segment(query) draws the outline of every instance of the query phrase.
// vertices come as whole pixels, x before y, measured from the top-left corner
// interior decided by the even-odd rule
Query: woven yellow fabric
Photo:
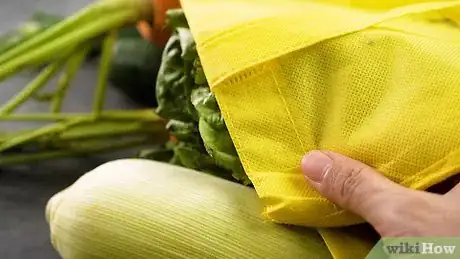
[[[391,180],[413,189],[424,189],[460,172],[460,139],[458,135],[460,124],[460,25],[460,1],[407,1],[279,0],[183,0],[182,4],[187,16],[207,78],[223,112],[224,117],[245,169],[265,205],[264,214],[266,218],[275,222],[317,227],[339,227],[362,223],[362,219],[336,206],[320,195],[306,183],[300,172],[299,164],[303,155],[312,149],[327,149],[343,154],[372,166]],[[330,235],[323,235],[330,247],[334,247],[336,258],[352,258],[351,250],[364,250],[367,246],[364,241],[350,234],[349,243],[340,243]]]

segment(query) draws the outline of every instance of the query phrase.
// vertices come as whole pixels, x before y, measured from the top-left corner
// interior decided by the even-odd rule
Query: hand
[[[303,158],[301,164],[303,173],[309,183],[325,197],[339,206],[360,216],[373,226],[382,237],[447,237],[460,236],[460,185],[456,186],[444,195],[412,190],[397,184],[380,174],[372,168],[362,163],[332,152],[324,151],[313,151]]]

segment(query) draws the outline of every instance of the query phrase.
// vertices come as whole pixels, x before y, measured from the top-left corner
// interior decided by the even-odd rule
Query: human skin
[[[376,231],[383,237],[453,237],[460,236],[460,184],[455,185],[445,193],[435,193],[408,189],[389,180],[372,168],[360,162],[339,154],[328,151],[313,151],[304,156],[301,162],[302,171],[307,181],[324,196],[339,206],[360,216],[373,226]],[[438,186],[438,191],[444,189],[446,186]]]

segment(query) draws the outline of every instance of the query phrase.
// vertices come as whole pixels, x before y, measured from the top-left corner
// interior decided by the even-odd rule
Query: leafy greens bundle
[[[184,14],[181,9],[168,10],[167,17],[167,24],[172,33],[163,53],[162,63],[157,77],[156,92],[158,105],[156,113],[162,117],[168,119],[167,129],[171,135],[171,139],[162,150],[156,150],[149,154],[149,158],[165,161],[164,153],[170,151],[171,157],[168,162],[212,174],[247,185],[252,184],[245,173],[218,106],[215,96],[210,90],[197,52],[195,43]]]

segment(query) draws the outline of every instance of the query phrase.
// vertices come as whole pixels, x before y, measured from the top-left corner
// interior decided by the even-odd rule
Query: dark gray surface
[[[44,211],[47,200],[54,194],[72,183],[84,173],[107,160],[122,157],[122,155],[113,155],[109,157],[85,158],[43,163],[16,168],[3,169],[0,174],[0,259],[50,259],[59,258],[50,245],[48,226],[44,217]],[[69,0],[3,0],[0,4],[0,32],[2,33],[28,18],[34,11],[43,11],[67,15],[72,13],[92,1],[88,0],[73,1]],[[73,85],[70,95],[66,102],[65,111],[87,111],[91,104],[92,90],[95,84],[96,74],[96,64],[88,64],[79,74]],[[0,104],[12,96],[30,80],[30,75],[24,75],[0,83]],[[133,107],[132,103],[122,95],[114,90],[109,90],[107,108],[124,108]],[[28,103],[18,111],[21,112],[36,112],[40,110],[46,111],[46,104],[40,103]],[[5,123],[0,122],[0,131],[36,126],[31,124]]]

